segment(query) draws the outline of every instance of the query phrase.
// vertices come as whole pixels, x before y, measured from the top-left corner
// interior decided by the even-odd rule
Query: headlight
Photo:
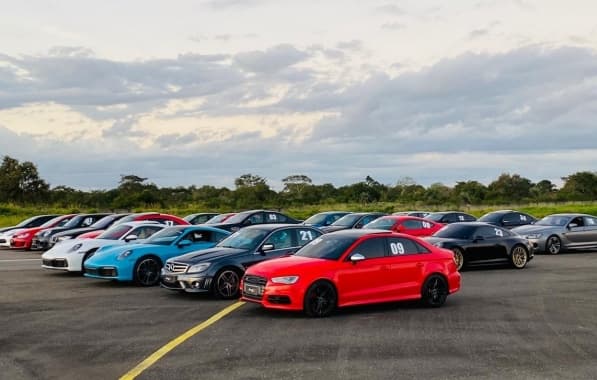
[[[117,259],[120,260],[121,260],[130,256],[133,252],[132,250],[127,250],[122,253],[118,255]]]
[[[20,239],[25,239],[29,237],[31,235],[28,233],[22,233],[24,234],[19,234],[14,236],[15,238]]]
[[[41,237],[45,237],[50,235],[51,231],[45,231],[40,234]]]
[[[440,247],[440,249],[443,245],[443,242],[436,242],[432,244],[435,245],[433,246]]]
[[[60,236],[62,237],[58,237],[57,240],[59,242],[66,240],[72,239],[72,236]]]
[[[532,234],[524,236],[528,239],[537,239],[541,237],[543,235],[540,233],[535,233],[537,234]]]
[[[203,263],[199,264],[195,264],[188,268],[187,273],[197,273],[205,271],[211,264],[212,263]]]
[[[299,280],[299,276],[284,276],[280,277],[274,277],[270,280],[274,283],[279,284],[294,284]]]
[[[82,243],[78,243],[76,244],[69,249],[69,252],[73,252],[76,251],[82,247]]]

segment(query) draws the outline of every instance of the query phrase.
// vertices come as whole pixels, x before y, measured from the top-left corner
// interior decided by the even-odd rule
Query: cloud
[[[259,73],[274,73],[303,61],[309,58],[309,54],[304,51],[299,50],[292,46],[287,44],[283,44],[271,48],[265,51],[255,51],[240,53],[234,56],[235,62],[242,68],[247,71]]]

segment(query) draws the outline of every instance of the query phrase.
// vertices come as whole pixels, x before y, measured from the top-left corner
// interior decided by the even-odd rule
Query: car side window
[[[174,221],[168,219],[162,218],[151,218],[147,220],[154,220],[158,222],[167,226],[172,226],[175,224]]]
[[[271,234],[269,238],[266,240],[264,244],[273,244],[275,249],[281,249],[293,247],[291,231],[287,230],[278,230]]]
[[[383,238],[374,237],[366,240],[360,243],[351,253],[349,257],[354,254],[359,254],[363,255],[367,259],[379,258],[385,256],[385,239]]]
[[[593,227],[597,226],[597,219],[592,217],[584,217],[585,226],[588,226]]]
[[[132,234],[137,236],[138,239],[145,239],[147,238],[159,230],[154,227],[140,227],[133,231]]]
[[[269,214],[275,216],[275,219],[271,219],[268,215],[269,222],[272,223],[284,223],[288,222],[288,218],[285,215],[281,214]]]
[[[87,217],[86,217],[81,224],[81,226],[85,227],[89,226],[94,223],[94,218],[91,216]]]
[[[571,220],[570,224],[576,224],[576,227],[580,227],[584,226],[583,218],[581,217],[575,217],[575,218]]]
[[[264,222],[262,213],[257,213],[252,215],[247,219],[249,222],[249,224],[263,224]]]
[[[297,244],[294,245],[298,246],[303,246],[320,236],[321,236],[322,233],[309,229],[294,229],[294,230],[296,234],[296,238]]]
[[[413,220],[407,220],[403,222],[402,225],[405,229],[411,230],[416,229],[420,229],[424,228],[423,224],[421,221]]]
[[[387,242],[389,249],[390,255],[392,256],[409,255],[423,253],[427,253],[428,250],[414,241],[410,239],[404,238],[388,238]]]
[[[479,227],[476,232],[475,236],[480,236],[484,238],[485,239],[493,239],[497,238],[502,237],[504,236],[504,232],[505,231],[500,228],[496,227],[488,227],[482,226],[484,227]]]

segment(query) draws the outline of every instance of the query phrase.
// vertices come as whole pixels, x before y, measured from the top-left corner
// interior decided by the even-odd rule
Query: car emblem
[[[166,263],[166,265],[165,266],[168,271],[173,271],[174,267],[175,266],[171,263]]]

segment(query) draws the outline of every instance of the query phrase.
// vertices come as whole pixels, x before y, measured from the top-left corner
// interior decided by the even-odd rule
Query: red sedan
[[[34,236],[39,232],[44,230],[48,228],[59,227],[63,226],[71,220],[76,214],[70,214],[58,216],[50,220],[38,227],[26,229],[16,234],[11,238],[10,243],[10,248],[19,249],[30,249],[32,242]]]
[[[395,215],[390,215],[381,217],[367,224],[362,228],[369,229],[383,229],[415,236],[430,236],[443,227],[445,224],[440,223],[413,216]]]
[[[138,213],[129,215],[121,219],[114,224],[115,225],[122,223],[137,221],[155,221],[169,226],[178,225],[190,225],[190,223],[182,218],[174,215],[154,212],[148,212],[144,213]],[[78,238],[96,238],[100,234],[104,232],[104,230],[95,231],[86,233],[78,236]]]
[[[323,235],[305,246],[294,255],[262,262],[248,268],[241,282],[242,300],[259,303],[266,308],[290,310],[303,310],[308,316],[323,317],[331,314],[336,307],[395,301],[419,299],[425,306],[436,307],[443,305],[448,295],[460,290],[460,275],[457,271],[453,253],[409,235],[377,230],[359,230],[351,229]]]

